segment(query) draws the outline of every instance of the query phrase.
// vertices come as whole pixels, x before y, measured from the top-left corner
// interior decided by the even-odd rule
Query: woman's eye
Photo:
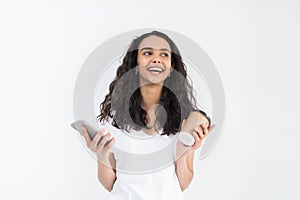
[[[150,52],[144,52],[143,55],[152,55],[152,53]]]
[[[170,55],[167,53],[162,53],[161,55],[164,57],[168,57]]]

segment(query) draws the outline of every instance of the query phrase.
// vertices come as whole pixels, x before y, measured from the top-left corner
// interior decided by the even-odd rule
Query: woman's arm
[[[194,174],[193,159],[194,161],[194,152],[192,152],[186,156],[183,156],[176,160],[175,165],[176,169],[176,173],[178,178],[181,189],[183,191],[189,186],[193,178]]]
[[[87,143],[87,145],[89,149],[97,154],[98,166],[98,179],[100,182],[104,187],[104,188],[110,192],[112,190],[114,183],[116,179],[115,165],[115,159],[112,153],[109,151],[112,146],[115,142],[115,138],[113,136],[110,140],[111,134],[112,133],[103,134],[105,133],[105,129],[103,128],[99,130],[92,140],[91,139],[85,127],[82,127],[83,132],[83,136],[84,136]]]
[[[112,190],[114,183],[116,179],[115,163],[115,159],[112,153],[110,153],[108,161],[105,164],[103,161],[99,161],[98,159],[98,179],[105,189],[110,192]]]
[[[202,142],[209,132],[213,129],[215,125],[213,125],[208,128],[208,126],[210,122],[206,121],[207,122],[203,123],[192,132],[192,134],[195,140],[195,142],[192,146],[188,147],[186,146],[178,140],[177,142],[176,151],[176,159],[175,164],[176,174],[178,178],[181,189],[183,191],[189,186],[193,178],[194,174],[194,164],[193,166],[194,158],[194,151],[200,147]],[[185,124],[186,120],[185,119],[182,123],[181,128],[183,128]]]

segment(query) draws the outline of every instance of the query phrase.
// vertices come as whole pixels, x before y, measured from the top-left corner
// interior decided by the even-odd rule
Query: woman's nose
[[[159,58],[154,58],[152,61],[152,63],[159,63],[160,65],[161,61]]]

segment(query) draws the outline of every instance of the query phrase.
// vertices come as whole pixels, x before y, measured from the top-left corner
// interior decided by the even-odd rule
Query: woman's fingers
[[[106,151],[110,149],[115,142],[115,138],[113,136],[106,144],[105,142],[104,150]]]
[[[98,144],[99,144],[99,142],[103,139],[103,135],[105,131],[105,129],[103,128],[99,130],[95,136],[93,140],[91,145],[93,149],[96,149]]]
[[[98,131],[93,140],[91,140],[91,139],[86,128],[84,127],[82,127],[83,133],[83,135],[87,143],[88,148],[94,152],[99,153],[104,149],[107,150],[114,144],[115,140],[114,138],[111,138],[111,133],[108,133],[104,135],[105,131],[105,129],[103,128]]]
[[[106,143],[107,145],[111,137],[111,133],[106,133],[108,134],[104,135],[98,146],[100,147],[98,148],[104,148],[106,145]]]
[[[200,141],[200,137],[196,131],[193,131],[192,134],[194,136],[195,140],[195,142]]]
[[[96,152],[98,154],[106,154],[108,151],[112,146],[115,142],[115,138],[112,137],[111,139],[111,134],[109,133],[105,135],[99,144]]]
[[[204,137],[207,136],[208,132],[207,126],[203,124],[201,126],[200,124],[200,129],[201,129]]]
[[[91,139],[87,130],[83,125],[82,128],[82,134],[86,140],[87,146],[90,150],[97,154],[97,159],[100,161],[107,162],[109,157],[109,150],[115,142],[115,138],[111,137],[111,133],[108,133],[104,135],[105,131],[105,129],[103,128],[99,130],[92,140]]]
[[[208,130],[208,134],[210,132],[215,128],[216,124],[214,124],[210,126]]]
[[[195,139],[195,144],[193,145],[194,149],[196,149],[200,147],[202,142],[208,133],[208,131],[206,127],[206,125],[202,124],[195,130],[194,130],[193,134]]]
[[[199,127],[195,130],[194,131],[196,132],[200,139],[201,141],[204,137],[204,132],[202,126],[201,128],[201,124],[200,127]]]
[[[186,119],[183,119],[181,127],[181,130],[183,128],[186,122]]]
[[[194,133],[192,133],[195,139],[195,142],[193,146],[192,145],[193,149],[198,149],[196,148],[200,147],[201,143],[201,139],[198,132],[194,131],[192,132]]]
[[[195,139],[195,143],[190,148],[194,150],[195,150],[200,147],[202,142],[209,133],[209,132],[213,130],[215,126],[215,124],[211,125],[208,129],[207,127],[207,124],[201,124],[198,128],[193,131],[192,134]],[[183,121],[182,125],[184,125],[185,121]],[[182,155],[184,153],[182,152],[181,152]],[[184,152],[186,152],[186,149],[185,150]],[[186,148],[188,147],[184,147]]]
[[[82,125],[82,129],[83,135],[87,143],[88,146],[91,142],[91,139],[88,133],[86,128],[83,126]]]

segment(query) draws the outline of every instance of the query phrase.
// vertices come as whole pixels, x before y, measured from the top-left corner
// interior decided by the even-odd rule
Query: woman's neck
[[[146,84],[142,86],[141,85],[140,90],[142,98],[142,108],[147,112],[146,119],[147,127],[149,128],[143,128],[143,131],[150,135],[152,135],[156,132],[154,127],[156,118],[155,113],[156,109],[159,104],[162,90],[163,86],[158,84]]]
[[[146,84],[142,86],[141,85],[140,90],[141,94],[143,103],[142,104],[142,108],[146,110],[146,111],[150,109],[153,105],[158,104],[159,104],[162,90],[163,86],[159,84]]]

